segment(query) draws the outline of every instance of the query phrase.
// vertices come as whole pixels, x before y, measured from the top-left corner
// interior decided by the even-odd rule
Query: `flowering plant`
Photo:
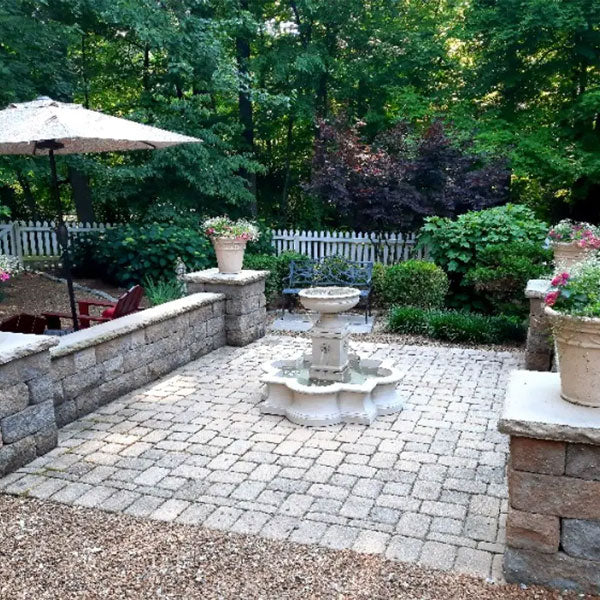
[[[212,238],[223,238],[250,241],[255,241],[259,239],[260,235],[258,227],[249,221],[244,219],[239,219],[235,221],[226,216],[220,216],[207,219],[203,222],[203,229],[206,235]]]
[[[600,249],[600,230],[596,227],[587,223],[579,222],[574,222],[569,219],[564,219],[549,231],[548,235],[551,241],[557,243],[576,243],[580,248]]]
[[[18,259],[14,257],[2,254],[0,254],[0,284],[7,282],[10,278],[20,270],[20,265]],[[2,299],[2,294],[0,291],[0,299]]]
[[[565,272],[556,275],[551,283],[552,289],[546,294],[545,303],[559,312],[573,316],[590,317],[600,317],[600,259],[597,255],[576,265],[569,274]]]

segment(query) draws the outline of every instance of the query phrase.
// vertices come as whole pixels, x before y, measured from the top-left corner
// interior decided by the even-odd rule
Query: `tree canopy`
[[[272,224],[317,227],[337,224],[337,214],[322,201],[322,191],[310,185],[319,152],[319,123],[340,124],[340,131],[353,132],[356,144],[372,147],[405,126],[404,168],[423,157],[437,123],[444,123],[444,143],[435,147],[445,165],[452,165],[458,150],[469,146],[468,157],[477,157],[478,165],[454,165],[455,174],[446,171],[446,190],[482,195],[475,182],[465,183],[466,173],[497,174],[499,187],[507,187],[498,165],[509,168],[511,200],[531,205],[539,215],[550,219],[565,216],[600,221],[600,3],[593,0],[281,0],[6,0],[0,3],[0,107],[44,95],[203,138],[203,145],[151,152],[63,157],[60,164],[66,208],[106,221],[124,220],[145,215],[149,205],[202,213],[257,214]],[[0,157],[0,205],[7,205],[15,218],[51,217],[46,161],[29,157]],[[398,179],[411,188],[402,201],[439,203],[440,193],[432,179],[418,180]]]

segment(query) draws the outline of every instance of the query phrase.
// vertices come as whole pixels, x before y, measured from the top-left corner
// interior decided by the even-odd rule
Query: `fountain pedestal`
[[[316,310],[321,314],[311,333],[312,343],[312,353],[295,359],[274,361],[263,365],[266,373],[262,380],[266,385],[265,400],[261,406],[262,413],[284,415],[293,422],[308,425],[327,425],[343,422],[369,424],[379,415],[394,413],[402,408],[402,402],[396,390],[400,375],[389,363],[379,360],[363,360],[349,352],[349,327],[347,321],[338,314],[352,308],[359,302],[360,291],[353,288],[311,288],[300,292],[300,301],[306,308]]]

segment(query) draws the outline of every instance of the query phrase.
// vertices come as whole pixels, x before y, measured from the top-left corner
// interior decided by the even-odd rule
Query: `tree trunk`
[[[283,225],[285,225],[285,221],[287,216],[291,169],[291,159],[293,136],[293,131],[294,117],[290,115],[288,119],[286,141],[286,154],[285,173],[280,209],[280,219]]]
[[[77,217],[80,222],[86,222],[91,223],[95,221],[91,192],[89,184],[89,178],[83,173],[74,168],[69,167],[68,174],[69,181],[72,189]]]
[[[240,86],[238,96],[238,100],[239,120],[243,128],[242,133],[242,148],[244,152],[254,154],[254,134],[253,109],[250,94],[249,70],[250,48],[249,34],[245,28],[243,30],[239,30],[236,39],[236,58],[238,70],[240,77]],[[249,189],[252,195],[253,199],[250,206],[250,211],[253,216],[257,216],[256,183],[256,177],[254,173],[249,173],[246,169],[241,169],[240,174],[247,180]],[[248,11],[248,0],[240,0],[240,11]]]

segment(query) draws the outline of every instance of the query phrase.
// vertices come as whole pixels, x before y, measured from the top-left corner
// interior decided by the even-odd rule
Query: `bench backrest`
[[[44,333],[46,326],[46,320],[44,317],[21,313],[5,320],[0,323],[0,331],[8,332],[40,335]]]
[[[290,287],[297,288],[316,286],[349,286],[361,289],[370,289],[372,284],[373,262],[350,261],[340,257],[331,256],[319,261],[307,259],[300,261],[291,261],[289,275]]]
[[[134,312],[138,309],[143,295],[143,288],[138,285],[134,286],[119,298],[115,306],[112,318],[116,318],[124,316]]]

